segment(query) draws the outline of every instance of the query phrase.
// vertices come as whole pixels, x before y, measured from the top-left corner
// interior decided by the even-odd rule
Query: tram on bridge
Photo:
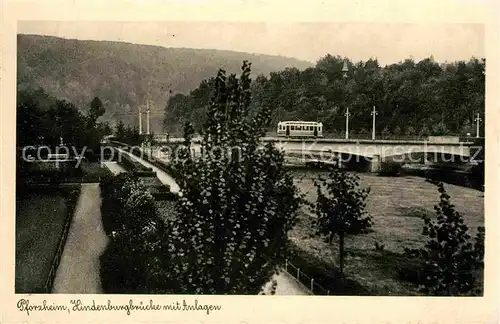
[[[277,128],[277,136],[296,137],[323,137],[323,124],[319,122],[301,121],[279,121]]]

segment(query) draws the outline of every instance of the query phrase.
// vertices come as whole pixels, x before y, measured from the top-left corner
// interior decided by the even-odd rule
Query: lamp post
[[[139,134],[142,135],[142,115],[141,108],[139,105],[138,109],[139,119]]]
[[[477,117],[475,118],[476,124],[476,138],[479,138],[479,134],[480,122],[482,119],[480,117],[480,113],[477,113]]]
[[[376,116],[378,113],[376,110],[375,106],[373,106],[373,111],[371,113],[372,117],[373,115],[372,122],[372,140],[375,140],[375,124]]]
[[[150,132],[150,115],[149,100],[147,100],[147,111],[146,109],[147,117],[147,133],[149,136]]]
[[[349,137],[349,120],[350,112],[349,114],[349,109],[347,106],[345,114],[346,118],[346,131],[345,138],[348,139]]]
[[[348,102],[347,98],[345,99],[346,103],[346,110],[345,114],[346,118],[346,129],[345,138],[348,139],[349,137],[349,117],[350,115],[348,106]],[[346,90],[346,94],[347,92],[347,85],[348,71],[347,59],[345,59],[344,62],[342,70],[344,81],[345,79]]]

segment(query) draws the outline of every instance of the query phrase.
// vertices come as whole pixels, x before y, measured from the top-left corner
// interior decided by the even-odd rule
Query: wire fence
[[[44,292],[51,293],[53,288],[54,282],[56,275],[62,256],[67,239],[70,227],[73,217],[76,206],[76,201],[78,198],[80,191],[76,196],[70,196],[70,200],[75,200],[70,204],[74,204],[73,208],[68,209],[62,234],[57,248],[56,253],[52,262],[51,267],[49,274],[45,283]]]
[[[296,279],[315,295],[330,295],[330,291],[317,283],[313,278],[309,276],[298,267],[294,265],[287,259],[285,261],[285,271]]]

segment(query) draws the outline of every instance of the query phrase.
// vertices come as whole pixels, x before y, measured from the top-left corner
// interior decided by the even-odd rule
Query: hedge
[[[122,164],[127,170],[132,172],[137,176],[143,177],[156,176],[156,172],[154,172],[152,168],[147,167],[137,161],[132,159],[128,154],[124,154],[121,158],[121,162]]]
[[[384,176],[401,176],[403,172],[402,163],[393,161],[385,161],[381,162],[381,170],[379,171],[379,175]]]
[[[162,243],[165,235],[166,226],[163,220],[158,217],[155,205],[155,201],[136,176],[124,173],[117,176],[104,178],[101,183],[101,193],[102,199],[101,210],[103,227],[110,240],[106,250],[100,258],[100,271],[103,290],[107,293],[153,293],[165,291],[165,281],[161,270],[166,262],[165,253]]]

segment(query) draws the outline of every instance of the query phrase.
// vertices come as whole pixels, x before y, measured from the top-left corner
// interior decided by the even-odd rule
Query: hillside
[[[163,123],[165,107],[170,96],[177,93],[188,93],[199,86],[201,81],[215,75],[218,69],[222,67],[227,71],[238,73],[243,60],[251,61],[254,78],[260,74],[267,75],[271,72],[291,67],[302,69],[312,66],[312,63],[284,57],[215,50],[174,48],[167,48],[156,46],[104,41],[84,41],[47,36],[27,35],[18,35],[18,59],[17,83],[19,89],[41,87],[56,98],[71,101],[85,113],[93,97],[98,96],[106,107],[106,113],[102,119],[113,123],[120,119],[129,124],[137,125],[138,121],[137,111],[139,106],[145,106],[147,94],[150,99],[152,130],[159,132]]]

